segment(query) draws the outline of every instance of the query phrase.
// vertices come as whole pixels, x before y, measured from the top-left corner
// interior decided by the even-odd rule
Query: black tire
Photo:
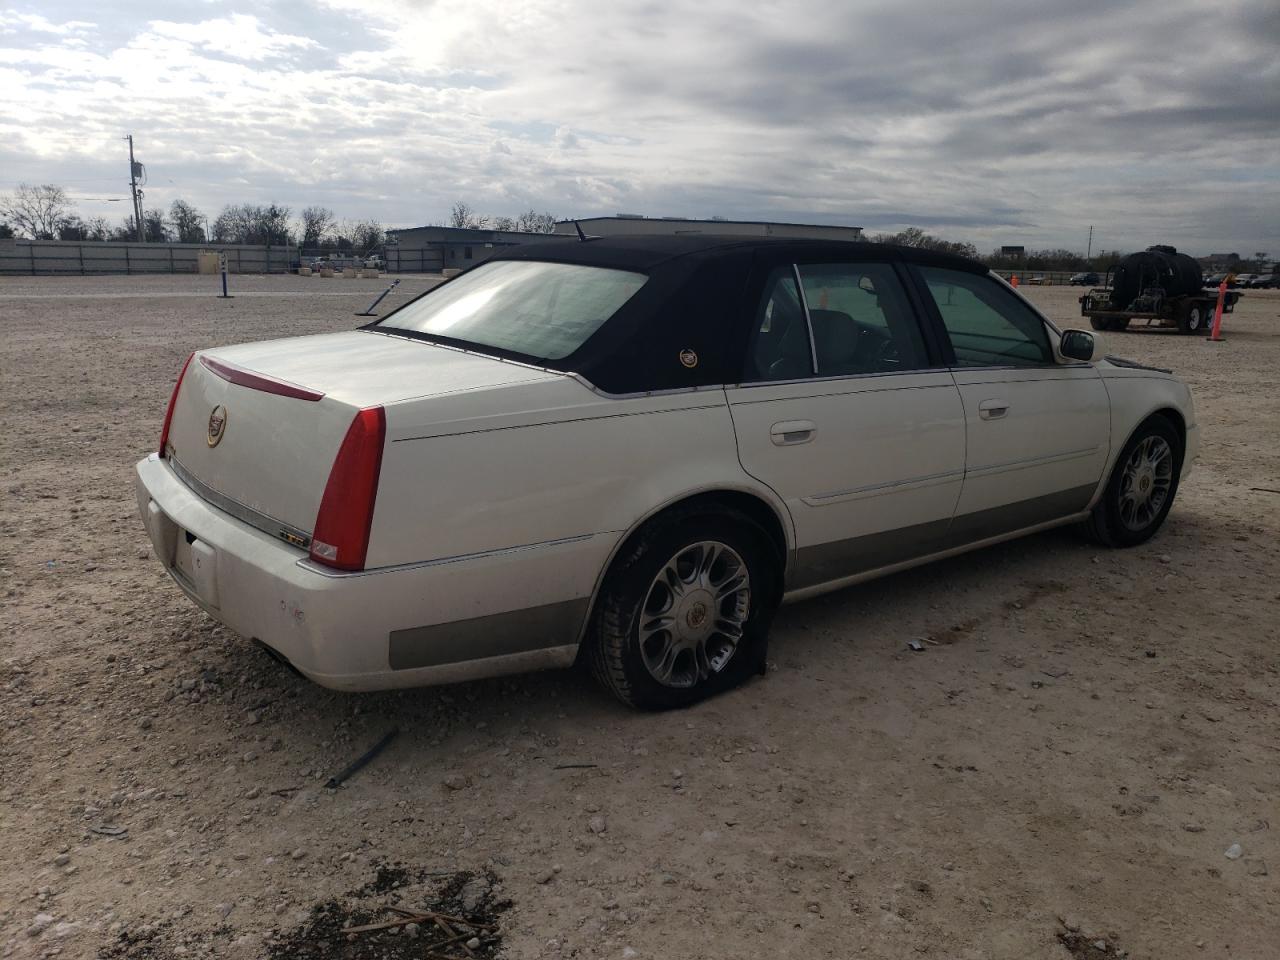
[[[1083,531],[1091,540],[1110,547],[1131,547],[1145,542],[1153,536],[1164,522],[1176,496],[1183,459],[1183,439],[1178,429],[1164,416],[1157,415],[1150,418],[1139,426],[1126,444],[1117,460],[1100,501],[1094,508],[1089,518],[1082,522]],[[1169,485],[1165,497],[1148,521],[1137,527],[1125,520],[1123,502],[1126,482],[1125,471],[1135,453],[1149,438],[1163,440],[1169,447],[1171,454]]]
[[[1090,317],[1090,323],[1092,328],[1097,331],[1105,331],[1111,329],[1111,323],[1108,319],[1096,317]]]
[[[1208,312],[1202,302],[1191,302],[1179,317],[1179,331],[1187,336],[1203,332],[1208,328]]]
[[[596,603],[586,643],[588,663],[597,680],[623,703],[642,709],[659,710],[685,707],[736,686],[751,675],[764,672],[768,632],[781,595],[781,566],[777,549],[766,532],[747,516],[731,509],[700,507],[668,513],[651,522],[617,556],[607,574]],[[729,547],[742,561],[749,579],[749,600],[741,637],[719,670],[684,687],[661,683],[647,667],[640,641],[641,613],[660,571],[685,551],[707,541]],[[724,637],[712,631],[722,644]]]
[[[1121,318],[1112,319],[1110,330],[1117,332],[1121,332],[1126,331],[1130,323],[1130,318],[1126,317]]]

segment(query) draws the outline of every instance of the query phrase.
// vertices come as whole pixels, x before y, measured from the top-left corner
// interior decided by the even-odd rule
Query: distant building
[[[560,221],[555,225],[555,236],[577,236],[577,226],[588,236],[697,234],[787,237],[840,240],[860,240],[863,236],[862,227],[831,225],[788,223],[764,221],[739,221],[720,218],[702,219],[671,217],[652,218],[633,214],[620,214],[612,217],[594,217]]]
[[[387,271],[392,272],[437,273],[446,268],[464,269],[486,259],[505,246],[534,242],[561,242],[573,238],[549,234],[431,226],[388,230],[389,241],[386,247]]]
[[[1215,253],[1204,257],[1197,258],[1197,262],[1201,265],[1203,271],[1207,273],[1221,273],[1230,272],[1238,269],[1242,258],[1236,253]]]

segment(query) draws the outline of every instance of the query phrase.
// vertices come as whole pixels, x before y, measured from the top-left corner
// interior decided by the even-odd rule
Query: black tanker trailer
[[[1088,317],[1094,330],[1125,330],[1132,320],[1146,320],[1148,326],[1175,327],[1184,335],[1206,331],[1212,322],[1219,291],[1204,289],[1202,274],[1198,262],[1170,246],[1157,245],[1125,257],[1108,271],[1105,286],[1091,290],[1080,298],[1082,316]],[[1232,312],[1240,293],[1227,290],[1223,302],[1224,313]]]

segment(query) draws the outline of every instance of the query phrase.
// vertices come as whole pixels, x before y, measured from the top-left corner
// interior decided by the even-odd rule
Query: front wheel
[[[665,709],[687,706],[733,686],[764,667],[767,632],[778,601],[778,565],[768,536],[746,516],[727,510],[708,513],[676,513],[654,522],[619,555],[605,579],[594,613],[587,654],[594,676],[623,703],[644,709]]]
[[[1182,459],[1182,440],[1174,426],[1162,416],[1155,416],[1142,424],[1127,443],[1117,461],[1102,497],[1084,524],[1085,531],[1095,540],[1107,546],[1126,547],[1141,544],[1154,535],[1167,517],[1177,491]]]

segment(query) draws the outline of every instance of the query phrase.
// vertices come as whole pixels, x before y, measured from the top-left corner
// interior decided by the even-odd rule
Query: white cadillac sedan
[[[209,614],[321,684],[350,691],[422,685],[587,661],[607,688],[628,704],[654,709],[688,704],[761,669],[771,617],[780,604],[1049,527],[1078,523],[1105,545],[1138,545],[1160,528],[1198,448],[1190,391],[1168,372],[1102,356],[1092,333],[1059,330],[1005,283],[967,259],[868,244],[672,235],[519,246],[499,254],[361,330],[198,351],[189,358],[173,391],[158,450],[136,466],[138,506],[157,554],[180,588]]]

